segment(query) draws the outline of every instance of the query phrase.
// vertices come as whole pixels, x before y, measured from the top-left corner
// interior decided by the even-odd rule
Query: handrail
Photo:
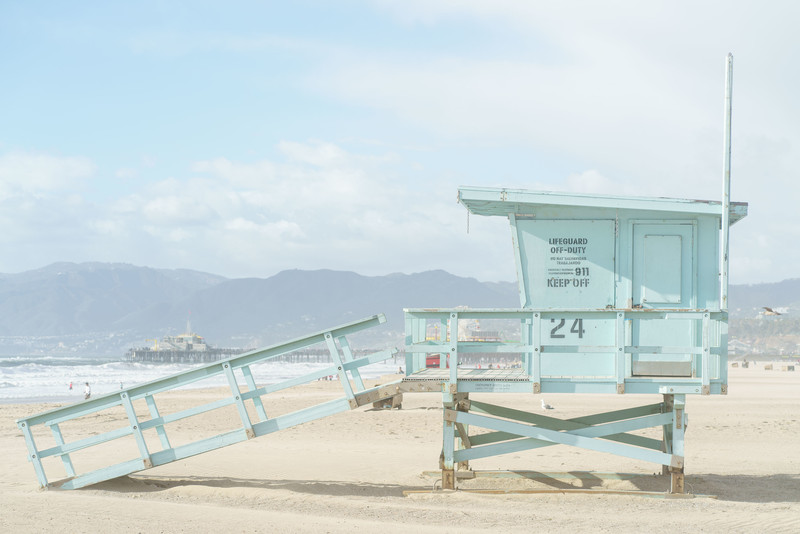
[[[407,367],[412,372],[420,372],[425,366],[425,354],[448,354],[447,359],[440,357],[440,367],[450,367],[448,383],[451,391],[459,390],[459,354],[485,353],[489,354],[520,353],[533,392],[541,392],[548,382],[555,392],[579,391],[596,392],[608,391],[596,385],[613,385],[616,392],[658,393],[662,386],[685,388],[688,393],[725,393],[727,386],[726,339],[728,312],[702,309],[518,309],[413,308],[405,310]],[[452,332],[458,332],[458,320],[511,319],[520,321],[520,339],[511,341],[480,341],[453,338]],[[632,325],[655,321],[691,321],[694,326],[686,327],[681,339],[670,339],[667,345],[646,337],[636,338]],[[438,325],[438,339],[427,339],[428,320]],[[585,340],[583,327],[592,320],[593,332]],[[561,371],[543,373],[544,364]],[[571,377],[576,386],[570,388],[564,384]],[[659,372],[649,371],[659,367]]]
[[[363,393],[372,391],[365,388],[359,371],[361,367],[391,358],[396,352],[389,350],[354,358],[345,336],[385,323],[385,316],[379,314],[279,344],[238,355],[167,377],[134,386],[78,403],[54,409],[17,420],[18,428],[22,431],[28,450],[28,458],[33,464],[40,486],[73,489],[195,455],[359,406]],[[249,366],[319,343],[325,344],[331,356],[332,366],[277,384],[257,387]],[[312,381],[328,375],[337,375],[345,397],[276,417],[268,418],[262,400],[263,395]],[[165,426],[176,421],[232,405],[237,408],[241,426],[225,433],[176,447],[170,445]],[[224,398],[170,414],[161,414],[156,405],[154,395],[188,385],[200,380],[221,375],[226,377],[230,392]],[[133,435],[140,454],[139,458],[104,467],[78,475],[72,463],[71,453]],[[66,441],[59,427],[61,423],[121,406],[126,412],[128,425],[92,436]],[[68,478],[49,484],[42,459],[60,456]],[[50,428],[56,445],[38,450],[32,428],[42,425]],[[162,450],[152,452],[143,432],[156,428]],[[146,400],[150,418],[142,418],[135,413],[133,401]],[[259,421],[251,422],[245,401],[252,401]],[[236,370],[243,376],[247,391],[241,391]]]

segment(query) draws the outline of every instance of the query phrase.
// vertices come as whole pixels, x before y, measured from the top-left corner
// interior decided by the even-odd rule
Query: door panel
[[[694,224],[634,224],[633,239],[633,254],[632,301],[634,306],[646,309],[689,309],[694,307],[696,302],[694,282]],[[631,328],[632,345],[639,347],[686,347],[695,345],[695,328],[693,320],[633,319]],[[650,353],[632,353],[631,358],[631,376],[667,376],[692,377],[692,354]]]

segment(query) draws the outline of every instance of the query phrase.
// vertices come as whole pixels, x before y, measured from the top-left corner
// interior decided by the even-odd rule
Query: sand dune
[[[441,442],[441,414],[438,394],[406,394],[402,410],[380,411],[363,408],[129,476],[73,491],[39,490],[15,419],[55,405],[0,405],[0,448],[4,455],[0,483],[0,532],[351,532],[358,530],[382,532],[531,532],[619,531],[800,532],[800,373],[758,369],[731,369],[728,396],[687,398],[686,489],[694,494],[716,496],[679,500],[603,493],[473,494],[470,489],[522,490],[584,488],[663,493],[669,485],[656,465],[563,446],[546,448],[471,462],[475,470],[589,471],[640,474],[625,480],[544,480],[480,478],[460,483],[462,491],[403,494],[408,490],[431,491],[437,479],[422,473],[437,469]],[[556,408],[547,414],[563,418],[659,401],[657,396],[547,395],[547,402]],[[267,410],[288,411],[296,404],[328,400],[342,395],[336,382],[317,382],[279,395]],[[198,397],[218,398],[215,390],[172,392],[159,401],[163,411],[171,412],[197,403]],[[541,411],[540,396],[514,394],[475,397],[532,411]],[[170,431],[172,440],[186,439],[218,423],[197,417]]]

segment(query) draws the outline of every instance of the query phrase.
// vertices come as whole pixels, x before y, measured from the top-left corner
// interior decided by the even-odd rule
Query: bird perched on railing
[[[554,408],[553,406],[546,403],[544,399],[541,399],[541,403],[542,409],[547,410],[553,410]]]

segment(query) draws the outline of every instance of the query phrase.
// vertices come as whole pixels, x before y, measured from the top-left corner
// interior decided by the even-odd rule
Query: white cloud
[[[223,178],[236,188],[259,188],[270,182],[274,179],[276,172],[274,164],[268,161],[262,161],[251,165],[234,163],[226,158],[220,157],[212,160],[201,161],[194,163],[191,167],[193,171],[201,173],[210,173]]]
[[[115,176],[123,180],[130,180],[138,177],[139,173],[136,169],[128,168],[121,168],[116,171]]]
[[[614,185],[613,181],[604,176],[596,170],[588,170],[588,171],[573,174],[567,177],[566,184],[569,191],[580,193],[595,194],[600,194],[608,191],[612,189]]]
[[[301,163],[307,163],[319,167],[328,168],[341,166],[347,163],[347,154],[339,147],[331,143],[318,143],[311,145],[295,142],[281,141],[278,146],[279,150],[287,156],[293,161]]]
[[[482,224],[475,225],[470,236],[465,233],[465,211],[452,200],[456,189],[434,184],[421,191],[391,181],[386,177],[404,173],[403,164],[394,157],[354,154],[335,144],[317,141],[308,143],[284,142],[278,147],[287,160],[244,163],[224,158],[195,162],[190,168],[197,175],[161,181],[123,198],[109,208],[105,218],[96,222],[93,230],[109,239],[116,233],[128,249],[146,251],[149,257],[174,266],[179,261],[191,261],[192,268],[236,276],[267,276],[279,270],[291,268],[328,268],[353,270],[367,274],[426,269],[435,267],[466,275],[476,275],[468,261],[470,248],[495,257],[508,256],[509,263],[483,271],[497,280],[514,276],[508,240],[484,233]]]
[[[206,53],[220,51],[239,53],[248,53],[280,50],[300,52],[319,52],[324,45],[305,39],[298,39],[274,34],[256,33],[247,35],[221,31],[199,31],[170,29],[139,31],[127,40],[127,45],[134,53],[173,58],[180,57],[195,53]]]
[[[797,5],[764,6],[735,2],[723,12],[711,5],[642,3],[582,4],[578,10],[573,3],[380,1],[375,3],[406,24],[443,25],[469,17],[478,25],[510,36],[497,53],[438,53],[424,57],[369,53],[349,57],[339,56],[308,83],[310,87],[320,87],[347,101],[379,108],[443,138],[530,147],[535,150],[560,153],[565,160],[586,161],[604,175],[628,182],[648,194],[693,197],[717,196],[722,133],[723,58],[730,49],[737,53],[734,122],[738,151],[751,136],[769,135],[798,143],[795,121],[786,121],[786,111],[795,108],[789,87],[797,86],[797,74],[787,75],[786,65],[773,60],[800,51],[800,41],[775,40],[772,35],[792,35]]]
[[[201,225],[208,224],[215,215],[211,207],[188,194],[180,196],[164,196],[150,200],[142,207],[143,215],[147,221],[161,226],[176,225]]]
[[[66,189],[82,187],[85,183],[95,172],[95,166],[89,159],[82,157],[58,157],[42,153],[13,151],[0,155],[0,200],[17,195],[43,195],[54,194]]]

